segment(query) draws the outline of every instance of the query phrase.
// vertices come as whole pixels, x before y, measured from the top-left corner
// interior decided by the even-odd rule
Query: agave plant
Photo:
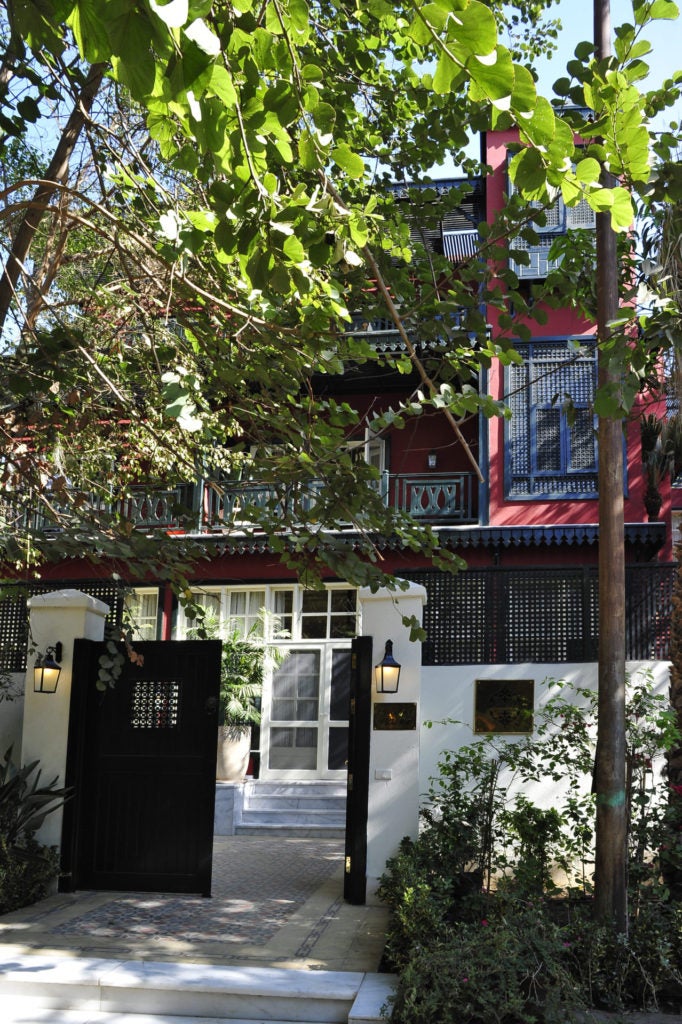
[[[42,824],[46,816],[60,808],[71,795],[71,790],[57,787],[57,776],[46,784],[40,785],[41,772],[38,759],[22,767],[17,766],[12,759],[12,746],[4,754],[4,759],[0,766],[0,831],[8,847],[18,846],[28,837],[32,837]]]
[[[641,439],[642,463],[646,473],[647,485],[644,501],[646,509],[651,517],[655,518],[660,510],[662,500],[659,488],[662,481],[669,475],[674,480],[679,462],[679,425],[674,417],[667,421],[650,414],[643,417],[640,425]]]

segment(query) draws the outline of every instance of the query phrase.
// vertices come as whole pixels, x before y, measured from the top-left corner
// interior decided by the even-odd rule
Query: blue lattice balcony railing
[[[362,314],[358,314],[353,317],[352,329],[347,332],[349,336],[361,338],[378,352],[394,353],[405,351],[405,344],[393,321],[387,318],[378,318],[368,319]],[[448,325],[450,330],[461,330],[465,324],[466,309],[460,309],[449,316]],[[415,347],[419,347],[424,343],[418,331],[409,329],[407,333],[409,339]],[[430,340],[427,344],[433,344]]]
[[[476,483],[474,475],[470,473],[457,473],[455,474],[400,474],[391,478],[393,493],[393,506],[417,519],[454,523],[476,523],[474,496],[476,492]]]
[[[472,473],[441,474],[393,474],[384,473],[376,485],[387,504],[400,511],[406,512],[416,519],[452,523],[476,523],[475,507],[476,481]],[[303,516],[314,512],[316,502],[324,487],[321,482],[311,484],[306,491],[286,496],[266,486],[246,483],[226,483],[220,486],[206,486],[203,504],[203,527],[210,530],[226,529],[237,524],[248,522],[249,508],[269,508],[276,513],[278,504]]]
[[[186,484],[170,490],[135,489],[125,496],[108,503],[95,498],[81,506],[85,513],[119,516],[132,523],[135,529],[151,531],[214,533],[247,525],[252,521],[254,509],[268,510],[276,516],[299,518],[301,522],[315,515],[315,508],[324,488],[323,482],[313,482],[304,490],[296,487],[284,492],[264,484],[242,482],[205,482],[191,487]],[[443,523],[475,523],[476,482],[472,473],[392,474],[384,472],[375,484],[386,504],[419,520]],[[0,506],[0,533],[23,528],[41,532],[61,529],[59,521],[48,517],[39,510],[28,513],[3,502]],[[54,509],[66,522],[72,518],[74,511],[66,507]]]
[[[181,489],[177,489],[157,491],[139,490],[132,491],[127,497],[121,499],[113,505],[113,510],[127,520],[132,520],[137,528],[152,528],[156,527],[170,529],[178,527],[180,522],[178,510],[183,504],[183,493]]]
[[[179,487],[165,490],[145,489],[134,489],[126,496],[107,501],[95,495],[84,496],[80,494],[73,506],[64,503],[50,502],[50,508],[54,514],[50,515],[45,505],[39,505],[30,512],[17,503],[5,502],[0,503],[0,533],[18,529],[39,532],[59,531],[62,526],[72,522],[81,509],[84,516],[117,516],[132,522],[137,529],[179,529],[181,517],[179,513],[186,500],[186,488]]]

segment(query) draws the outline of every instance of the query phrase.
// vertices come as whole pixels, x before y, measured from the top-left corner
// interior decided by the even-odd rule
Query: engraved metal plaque
[[[475,681],[475,712],[474,733],[523,734],[533,732],[534,680],[516,680],[480,679]]]
[[[415,730],[417,725],[417,703],[403,703],[394,702],[390,703],[378,703],[373,706],[373,730],[378,731],[404,731]]]

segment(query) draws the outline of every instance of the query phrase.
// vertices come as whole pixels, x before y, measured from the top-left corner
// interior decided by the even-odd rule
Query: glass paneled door
[[[348,734],[348,711],[351,646],[343,647],[328,643],[312,646],[292,646],[273,673],[270,700],[265,702],[262,738],[261,776],[275,778],[341,778],[346,769]]]

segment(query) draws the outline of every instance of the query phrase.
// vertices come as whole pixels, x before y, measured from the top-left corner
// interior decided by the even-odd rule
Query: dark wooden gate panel
[[[350,904],[365,904],[366,898],[367,830],[369,781],[372,666],[372,637],[356,637],[352,642],[351,656],[348,770],[345,853],[344,897]]]
[[[219,641],[137,642],[134,650],[144,658],[141,666],[126,659],[124,669],[114,688],[101,693],[95,686],[99,659],[106,645],[80,639],[75,645],[67,776],[67,784],[74,787],[75,796],[64,815],[63,867],[67,873],[63,889],[99,889],[210,894],[214,812],[216,747],[221,645]]]

